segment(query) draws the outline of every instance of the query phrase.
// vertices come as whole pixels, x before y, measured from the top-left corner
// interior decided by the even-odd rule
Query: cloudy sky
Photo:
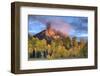
[[[65,33],[67,35],[81,37],[87,37],[88,33],[88,18],[86,17],[81,17],[67,16],[50,16],[36,15],[29,15],[28,18],[28,32],[34,35],[35,34],[36,34],[46,29],[48,21],[50,23],[51,23],[52,28],[53,28],[58,31]]]

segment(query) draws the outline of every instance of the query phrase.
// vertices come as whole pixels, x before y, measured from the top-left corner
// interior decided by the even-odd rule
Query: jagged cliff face
[[[54,39],[63,38],[67,36],[68,35],[66,35],[62,32],[58,30],[56,30],[50,26],[49,25],[45,31],[45,35]]]
[[[57,34],[59,33],[55,30],[51,28],[50,28],[45,31],[45,35],[54,39],[60,38],[60,34]]]

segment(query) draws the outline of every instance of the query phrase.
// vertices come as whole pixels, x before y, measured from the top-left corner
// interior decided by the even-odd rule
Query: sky
[[[47,25],[47,23],[50,23],[52,27],[52,28],[65,34],[66,35],[80,37],[87,37],[88,35],[88,17],[83,17],[69,16],[54,16],[40,15],[28,15],[28,33],[35,35],[36,34],[46,29]]]

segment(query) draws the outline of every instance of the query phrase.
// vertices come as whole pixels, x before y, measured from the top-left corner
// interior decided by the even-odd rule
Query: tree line
[[[82,39],[81,38],[79,42],[77,39],[77,37],[70,38],[68,35],[66,38],[60,39],[56,39],[52,40],[50,44],[47,43],[47,40],[43,39],[41,40],[37,38],[32,36],[33,37],[29,37],[28,40],[28,56],[30,60],[31,58],[38,59],[55,59],[70,58],[82,58],[87,57],[88,52],[87,51],[88,47],[87,46],[88,43],[86,42]]]

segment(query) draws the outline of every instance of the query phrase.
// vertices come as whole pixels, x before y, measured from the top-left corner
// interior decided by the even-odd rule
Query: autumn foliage
[[[88,53],[87,50],[88,50],[87,46],[87,42],[86,42],[83,40],[82,39],[78,40],[77,37],[72,37],[71,39],[68,35],[66,38],[60,39],[56,39],[52,40],[50,44],[47,43],[47,40],[43,39],[41,40],[37,38],[32,36],[33,37],[29,37],[28,42],[28,55],[29,59],[63,59],[67,58],[65,59],[70,58],[86,58]]]

